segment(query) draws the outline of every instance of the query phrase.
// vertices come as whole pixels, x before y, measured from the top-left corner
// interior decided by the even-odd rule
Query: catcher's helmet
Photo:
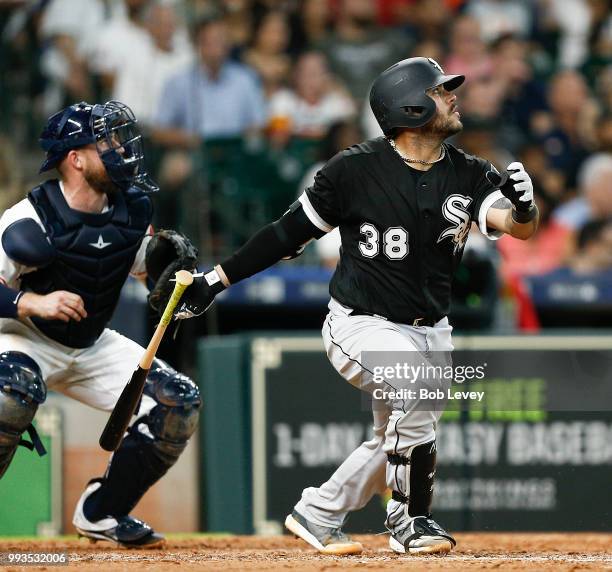
[[[40,169],[41,173],[55,167],[70,150],[90,144],[95,144],[99,155],[111,180],[123,191],[135,186],[146,192],[155,192],[160,188],[151,180],[145,169],[142,137],[137,126],[137,121],[129,106],[117,101],[110,101],[104,104],[93,105],[83,102],[71,105],[51,116],[38,141],[47,156]]]
[[[456,89],[465,81],[465,75],[446,75],[439,64],[431,58],[416,57],[403,60],[395,64],[384,71],[376,78],[371,87],[370,94],[370,104],[373,112],[383,132],[388,136],[393,136],[398,128],[414,128],[423,126],[432,119],[435,114],[436,106],[432,98],[425,94],[428,89],[442,85],[449,91]]]

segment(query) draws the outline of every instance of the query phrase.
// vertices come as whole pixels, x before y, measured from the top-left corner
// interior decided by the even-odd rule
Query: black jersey
[[[486,210],[503,195],[488,182],[485,173],[493,168],[488,161],[469,155],[445,142],[445,157],[426,171],[418,171],[409,167],[393,149],[385,137],[380,137],[351,147],[336,155],[317,173],[314,184],[299,198],[310,221],[325,232],[339,225],[342,242],[340,261],[330,284],[330,294],[342,304],[366,312],[377,314],[396,322],[412,324],[416,318],[439,319],[449,312],[452,274],[461,257],[472,221],[477,222],[486,235]]]

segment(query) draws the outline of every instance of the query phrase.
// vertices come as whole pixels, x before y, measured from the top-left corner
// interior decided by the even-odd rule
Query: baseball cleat
[[[391,549],[397,553],[423,554],[426,553],[449,553],[456,544],[456,541],[432,519],[424,516],[420,516],[413,519],[407,527],[396,533],[391,533],[389,544]]]
[[[93,543],[100,541],[110,541],[127,548],[144,547],[153,547],[165,543],[165,538],[156,532],[146,523],[129,515],[116,518],[110,516],[96,521],[89,521],[84,514],[84,505],[87,498],[102,485],[99,481],[90,482],[77,504],[73,518],[73,523],[80,537],[86,537]]]
[[[298,537],[305,541],[323,554],[332,555],[340,555],[359,554],[363,551],[363,547],[361,543],[353,541],[342,531],[340,527],[335,528],[317,525],[308,521],[300,514],[295,510],[285,518],[285,527]]]

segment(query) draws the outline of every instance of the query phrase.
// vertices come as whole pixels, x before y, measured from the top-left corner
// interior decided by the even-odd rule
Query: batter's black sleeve
[[[489,238],[494,239],[499,238],[503,233],[486,227],[486,216],[487,212],[494,204],[500,208],[505,208],[506,200],[501,191],[492,185],[487,178],[486,173],[489,171],[499,172],[490,162],[480,158],[477,158],[473,166],[473,177],[472,184],[474,203],[473,201],[472,220],[477,223],[482,233]]]
[[[263,227],[249,239],[247,243],[243,246],[228,259],[220,264],[230,283],[234,284],[267,268],[284,258],[292,255],[302,246],[313,238],[319,238],[324,235],[323,231],[311,222],[300,202],[296,201],[282,217],[276,221]]]
[[[316,173],[314,184],[301,195],[299,199],[309,220],[318,228],[325,233],[329,232],[340,224],[342,210],[340,192],[344,175],[345,165],[342,152],[336,155],[323,167]]]

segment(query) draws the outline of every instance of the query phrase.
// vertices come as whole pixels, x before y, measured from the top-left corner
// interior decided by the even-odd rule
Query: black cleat
[[[145,547],[152,547],[160,545],[166,541],[163,535],[158,534],[146,523],[129,515],[117,518],[108,517],[95,521],[89,521],[85,516],[83,507],[86,499],[101,486],[100,481],[93,481],[88,486],[78,501],[73,518],[73,523],[80,537],[87,537],[91,542],[104,541],[109,541],[128,548]]]
[[[423,554],[424,553],[449,553],[456,545],[456,541],[430,517],[420,516],[414,518],[407,527],[396,533],[392,533],[389,542],[390,548],[397,553]]]

